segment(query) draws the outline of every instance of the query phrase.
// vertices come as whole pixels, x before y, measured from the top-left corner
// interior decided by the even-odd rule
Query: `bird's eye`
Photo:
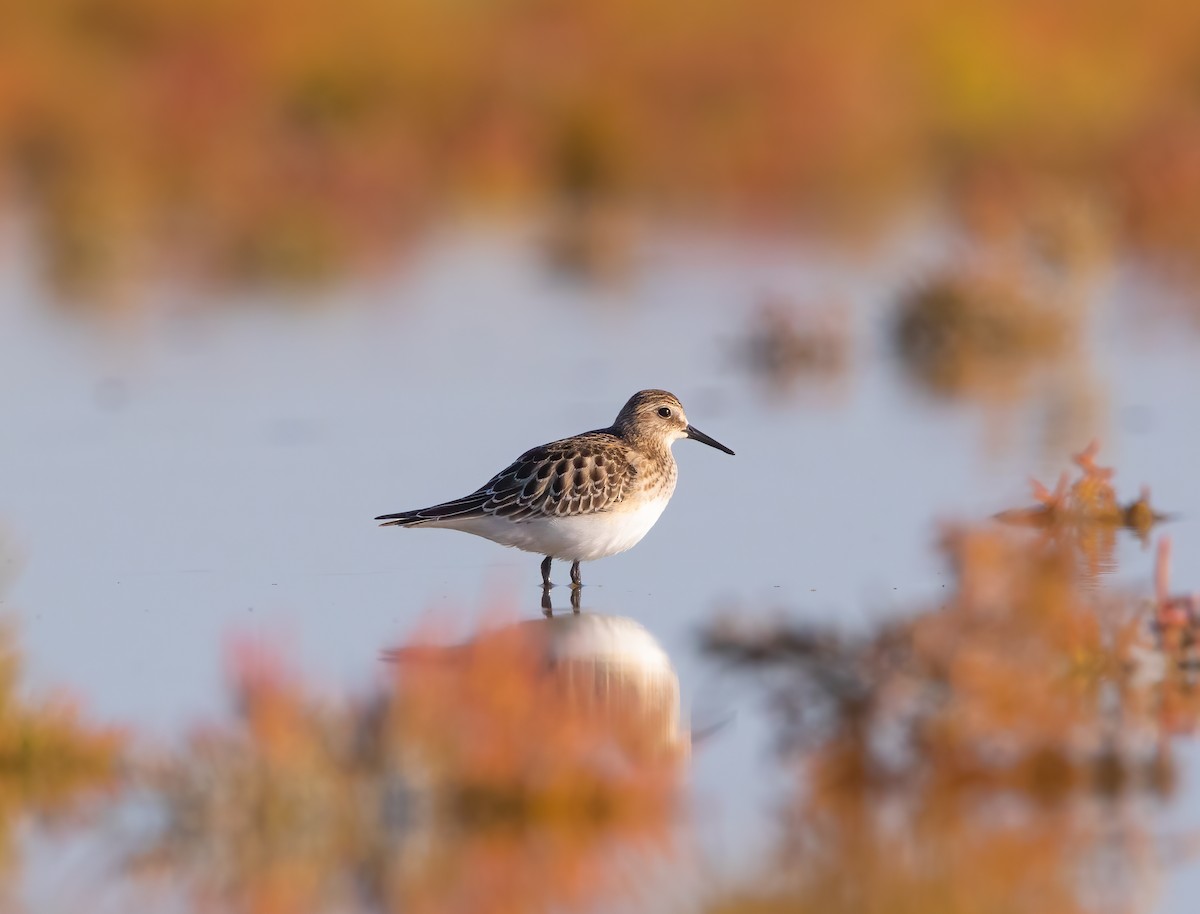
[[[658,415],[663,418],[670,418],[672,415],[672,410],[668,407],[662,407],[658,409]]]

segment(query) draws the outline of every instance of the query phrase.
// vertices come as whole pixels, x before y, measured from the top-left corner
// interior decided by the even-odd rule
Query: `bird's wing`
[[[593,432],[530,449],[478,490],[461,498],[427,508],[376,518],[401,526],[449,520],[496,516],[518,521],[532,518],[590,514],[609,510],[625,497],[637,472],[617,439],[607,432]]]
[[[629,461],[624,447],[610,433],[598,432],[577,436],[532,449],[491,480],[485,488],[490,496],[482,508],[486,513],[515,520],[537,517],[593,514],[608,510],[625,498],[637,471]]]

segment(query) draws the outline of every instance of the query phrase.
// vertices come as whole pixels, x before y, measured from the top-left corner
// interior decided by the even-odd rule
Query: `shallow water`
[[[226,648],[233,633],[281,644],[332,695],[380,678],[380,654],[434,613],[457,619],[464,635],[487,608],[539,618],[538,558],[459,533],[376,528],[374,515],[438,502],[471,490],[529,446],[608,423],[633,390],[661,386],[680,395],[692,423],[738,452],[735,458],[685,440],[675,447],[681,478],[670,508],[637,549],[584,567],[583,611],[633,618],[666,648],[680,680],[684,727],[732,721],[695,749],[690,779],[700,860],[715,880],[745,873],[775,832],[772,796],[781,778],[759,696],[698,653],[697,630],[722,612],[779,615],[858,626],[935,601],[947,575],[933,548],[939,520],[975,520],[1028,501],[1027,475],[1051,481],[1093,434],[1124,498],[1149,483],[1157,506],[1182,516],[1167,529],[1175,541],[1175,590],[1194,589],[1200,542],[1195,477],[1200,431],[1189,393],[1200,388],[1197,330],[1155,304],[1155,289],[1129,271],[1103,277],[1081,365],[1096,389],[1093,414],[1062,419],[1038,392],[1006,411],[936,400],[913,388],[889,352],[886,335],[895,296],[926,266],[954,249],[933,239],[876,250],[867,263],[803,246],[692,239],[653,246],[625,281],[601,289],[550,276],[534,245],[511,233],[463,230],[435,239],[394,273],[320,292],[213,302],[195,291],[160,288],[148,312],[104,323],[57,311],[35,281],[27,250],[0,263],[0,413],[6,417],[6,486],[0,498],[0,522],[22,560],[3,607],[16,620],[33,688],[67,686],[83,698],[92,717],[133,724],[148,741],[167,741],[226,707]],[[736,348],[762,292],[847,301],[855,331],[850,370],[829,395],[774,396],[737,361]],[[28,894],[45,910],[67,909],[78,891],[61,878],[63,838],[33,842]],[[1184,791],[1163,821],[1170,835],[1190,834],[1200,819],[1200,757],[1186,748]],[[1186,858],[1165,875],[1158,910],[1182,913],[1200,873]],[[1123,537],[1117,578],[1148,593],[1153,554]],[[555,605],[568,610],[566,588],[557,588]]]

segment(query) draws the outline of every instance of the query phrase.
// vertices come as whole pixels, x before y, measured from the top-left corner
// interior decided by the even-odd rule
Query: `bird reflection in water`
[[[559,712],[595,725],[598,737],[620,737],[624,748],[643,756],[648,745],[674,753],[688,746],[686,735],[680,732],[680,685],[669,656],[654,637],[635,620],[621,616],[579,611],[579,588],[570,588],[572,614],[554,616],[549,589],[545,588],[542,605],[547,618],[519,622],[488,630],[461,644],[434,648],[419,644],[385,651],[384,659],[402,665],[398,672],[402,680],[421,685],[417,691],[426,692],[426,676],[447,670],[458,671],[457,681],[487,658],[506,657],[517,662],[510,668],[537,674],[538,690],[554,694]]]
[[[650,633],[635,621],[620,616],[575,613],[509,624],[483,632],[465,643],[433,649],[405,648],[388,655],[396,664],[404,727],[405,767],[425,795],[428,814],[408,830],[399,858],[406,860],[407,901],[426,900],[426,910],[567,910],[615,903],[635,893],[671,853],[691,740],[680,729],[680,686],[670,658]]]
[[[234,910],[288,910],[304,914],[346,909],[346,886],[356,886],[366,911],[443,912],[565,911],[617,904],[639,891],[673,855],[691,740],[680,729],[680,685],[668,655],[646,629],[628,618],[590,613],[487,626],[465,641],[446,644],[441,619],[385,653],[388,676],[368,693],[333,704],[317,695],[273,653],[243,652],[235,668],[235,718],[194,732],[184,751],[166,761],[153,789],[162,802],[163,827],[132,866],[146,875],[158,873]]]
[[[541,608],[544,615],[548,618],[552,617],[554,613],[554,608],[551,596],[551,591],[554,585],[548,583],[542,585]],[[573,613],[578,615],[581,611],[581,587],[570,587],[570,606]]]

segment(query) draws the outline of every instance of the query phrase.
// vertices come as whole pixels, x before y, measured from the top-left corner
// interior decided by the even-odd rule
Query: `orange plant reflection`
[[[22,654],[8,622],[0,623],[0,897],[5,894],[18,866],[18,829],[30,820],[43,824],[52,824],[91,812],[96,798],[114,795],[120,783],[128,736],[123,731],[110,727],[100,727],[85,719],[76,700],[62,692],[36,699],[29,697],[23,680]],[[0,528],[0,597],[20,568],[18,552]]]
[[[198,896],[216,904],[253,912],[324,911],[355,903],[368,910],[518,912],[584,907],[637,886],[625,884],[631,847],[661,858],[669,849],[688,744],[678,729],[678,687],[670,662],[644,630],[628,620],[590,615],[487,628],[462,645],[437,643],[430,629],[386,655],[394,664],[385,687],[366,697],[335,705],[320,702],[268,652],[241,650],[234,668],[239,717],[235,724],[195,733],[186,753],[166,764],[159,775],[171,822],[142,865],[191,873]]]
[[[17,861],[16,828],[28,817],[51,823],[88,809],[88,800],[115,790],[118,784],[126,741],[124,733],[115,729],[97,727],[83,718],[75,702],[62,694],[33,702],[22,692],[20,655],[11,632],[6,628],[0,631],[0,874],[7,877]]]
[[[753,632],[729,622],[708,632],[709,650],[751,669],[770,668],[779,676],[775,703],[804,778],[789,816],[781,863],[763,878],[763,889],[736,894],[711,910],[882,912],[937,910],[952,914],[984,910],[1011,914],[1048,905],[1059,911],[1090,912],[1095,897],[1105,897],[1105,910],[1131,912],[1149,909],[1156,862],[1149,824],[1139,811],[1138,798],[1170,796],[1176,780],[1168,737],[1200,716],[1179,657],[1160,648],[1151,603],[1096,589],[1071,542],[1032,538],[1002,528],[952,528],[942,543],[955,577],[954,589],[942,604],[863,637],[789,627]]]

